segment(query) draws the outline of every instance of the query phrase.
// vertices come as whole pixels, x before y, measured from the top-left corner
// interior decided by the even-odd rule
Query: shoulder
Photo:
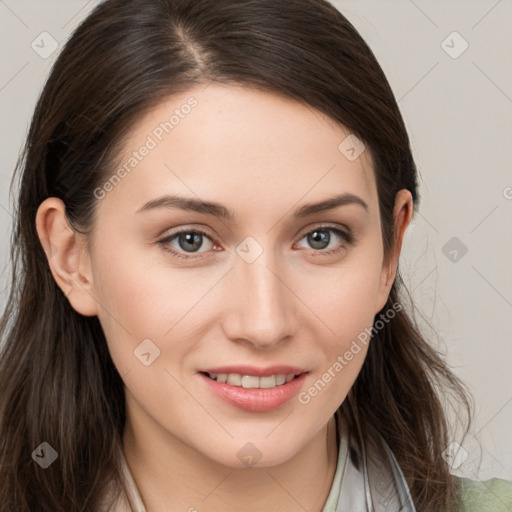
[[[461,491],[464,512],[508,512],[512,511],[512,482],[499,478],[493,478],[485,481],[473,480],[461,477],[455,477]]]

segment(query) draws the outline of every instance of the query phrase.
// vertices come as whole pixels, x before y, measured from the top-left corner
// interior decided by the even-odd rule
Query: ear
[[[410,222],[412,216],[413,206],[412,196],[409,190],[403,189],[398,191],[395,197],[395,203],[393,212],[394,226],[394,234],[391,247],[388,255],[384,259],[381,275],[381,279],[378,297],[376,314],[384,307],[388,298],[393,283],[395,279],[404,236],[406,229]]]
[[[57,284],[67,297],[72,307],[79,313],[85,316],[93,316],[97,314],[98,308],[92,293],[92,286],[90,258],[86,246],[84,235],[78,234],[70,225],[65,214],[65,206],[62,200],[52,196],[41,203],[36,214],[36,228],[39,238],[47,257],[50,270]]]

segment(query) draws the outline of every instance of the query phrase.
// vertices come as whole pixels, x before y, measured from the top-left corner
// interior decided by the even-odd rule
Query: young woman
[[[452,476],[446,451],[452,443],[444,405],[449,395],[472,415],[465,389],[409,318],[398,266],[403,237],[418,202],[416,170],[406,130],[390,86],[370,49],[343,15],[324,0],[105,0],[75,31],[58,58],[38,102],[18,170],[20,182],[13,246],[13,278],[8,304],[1,323],[0,394],[0,511],[9,511],[313,511],[400,511],[512,510],[512,484],[498,478],[481,483]]]

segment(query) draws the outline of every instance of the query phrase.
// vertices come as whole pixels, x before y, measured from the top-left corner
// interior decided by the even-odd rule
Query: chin
[[[259,468],[273,467],[281,465],[293,458],[301,449],[300,444],[283,446],[283,443],[278,439],[270,441],[267,439],[248,441],[250,440],[242,441],[234,439],[223,447],[219,444],[218,446],[222,448],[220,453],[204,454],[219,464],[233,468],[250,468],[254,467]]]

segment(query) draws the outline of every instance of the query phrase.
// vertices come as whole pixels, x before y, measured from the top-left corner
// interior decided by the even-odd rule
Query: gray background
[[[470,386],[476,401],[475,423],[471,435],[462,445],[462,449],[448,451],[446,456],[452,463],[454,473],[483,480],[496,476],[512,480],[512,258],[512,0],[402,0],[384,1],[341,0],[333,2],[357,28],[373,50],[389,79],[406,122],[420,174],[421,209],[407,232],[400,267],[415,302],[418,318],[426,333],[443,350],[456,373]],[[37,97],[58,51],[43,59],[31,46],[33,41],[50,50],[50,38],[39,35],[46,31],[62,46],[71,32],[95,5],[97,1],[59,0],[32,1],[20,0],[0,0],[0,124],[1,128],[0,207],[0,269],[4,269],[0,281],[0,306],[4,307],[8,270],[8,242],[11,230],[12,206],[8,191],[11,176]],[[429,323],[439,336],[437,340],[429,329]]]

